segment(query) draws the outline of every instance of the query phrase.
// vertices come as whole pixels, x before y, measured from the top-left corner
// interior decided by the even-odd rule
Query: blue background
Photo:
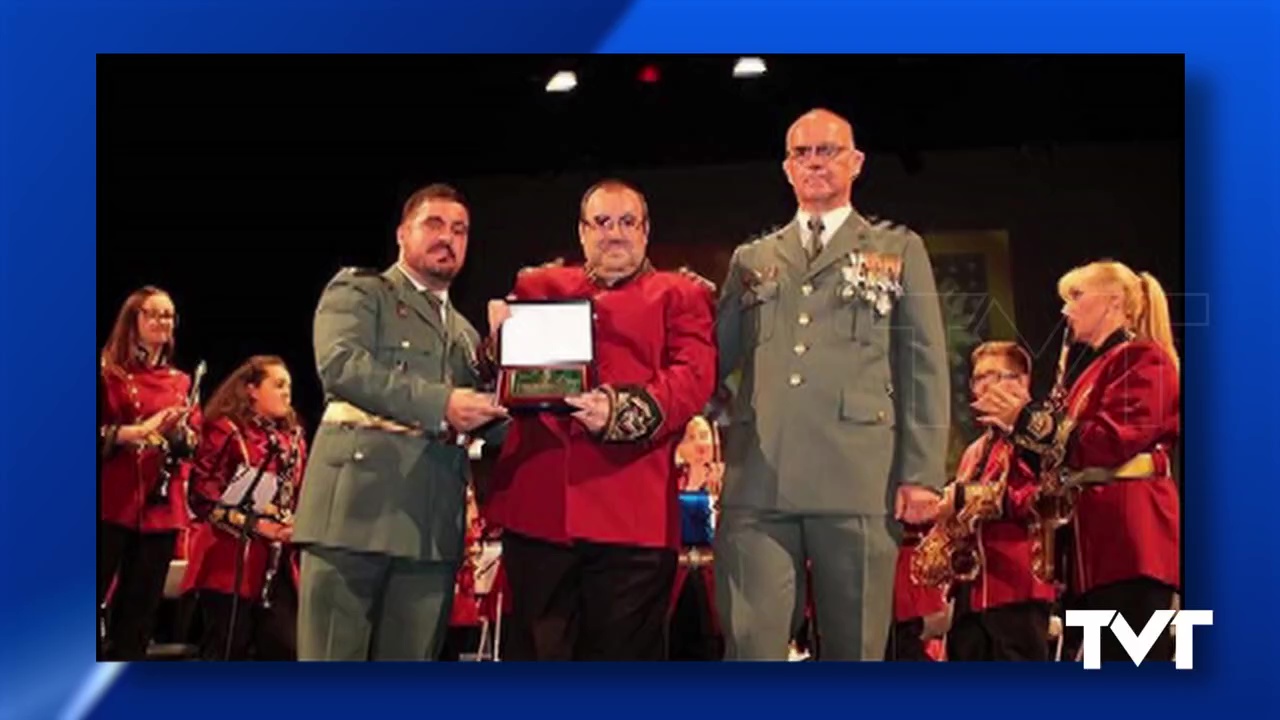
[[[454,51],[657,52],[1186,52],[1186,289],[1209,296],[1207,324],[1187,329],[1184,364],[1186,608],[1214,610],[1214,626],[1197,631],[1195,671],[1152,666],[1086,672],[1074,665],[980,667],[953,665],[841,665],[578,667],[495,665],[348,666],[163,664],[125,667],[101,701],[102,716],[225,716],[237,712],[334,715],[475,713],[507,717],[541,705],[561,714],[651,717],[693,714],[847,714],[943,711],[944,702],[1040,717],[1073,717],[1108,706],[1153,717],[1212,714],[1226,698],[1275,703],[1280,633],[1273,618],[1277,592],[1275,461],[1277,396],[1274,276],[1277,268],[1277,130],[1280,126],[1280,11],[1267,2],[866,2],[509,2],[211,2],[0,2],[0,292],[8,322],[0,355],[0,452],[5,482],[0,525],[6,557],[0,590],[0,717],[47,717],[64,713],[97,673],[111,670],[94,664],[94,455],[92,451],[95,276],[95,52],[450,52]]]

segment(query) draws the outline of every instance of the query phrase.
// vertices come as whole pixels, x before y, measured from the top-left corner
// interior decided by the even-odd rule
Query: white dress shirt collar
[[[432,290],[418,281],[414,274],[407,269],[402,263],[397,263],[398,268],[405,276],[418,292],[429,293],[437,298],[440,302],[440,309],[442,321],[447,319],[447,309],[449,298],[447,289],[439,291]]]
[[[820,240],[822,247],[825,247],[838,229],[848,218],[852,212],[852,206],[847,204],[821,214],[823,230]],[[800,209],[797,213],[796,220],[799,226],[803,246],[809,247],[810,240],[809,222],[813,214]]]

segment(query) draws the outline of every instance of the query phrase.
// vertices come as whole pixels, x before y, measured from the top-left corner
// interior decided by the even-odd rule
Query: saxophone
[[[1043,583],[1054,583],[1057,575],[1056,560],[1057,531],[1071,522],[1077,493],[1065,487],[1066,467],[1059,466],[1041,467],[1040,472],[1040,487],[1032,506],[1029,534],[1031,546],[1031,569],[1034,576]],[[1070,328],[1064,330],[1055,381],[1048,400],[1049,409],[1056,411],[1065,405],[1067,390],[1065,381],[1071,338]]]
[[[984,521],[1001,517],[1011,455],[1006,447],[999,457],[1000,477],[995,483],[956,483],[964,488],[963,504],[960,510],[934,524],[919,542],[912,557],[910,574],[914,584],[934,587],[945,587],[957,582],[972,582],[982,570],[982,556],[976,535],[980,524]],[[990,458],[982,457],[974,472],[981,473]],[[994,431],[989,431],[988,453],[995,443]]]
[[[294,478],[300,457],[301,428],[295,428],[290,439],[290,450],[280,468],[279,481],[272,504],[276,518],[284,525],[292,521],[293,498],[295,485]],[[263,609],[270,609],[272,604],[269,596],[283,559],[284,545],[283,541],[275,540],[270,543],[269,554],[260,602]]]

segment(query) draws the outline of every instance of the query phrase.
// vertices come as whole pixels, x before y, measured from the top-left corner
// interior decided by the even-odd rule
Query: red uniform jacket
[[[137,424],[163,409],[185,403],[190,385],[190,376],[165,364],[149,367],[139,362],[131,362],[126,365],[103,368],[101,376],[100,440],[102,453],[100,476],[100,520],[140,532],[164,532],[177,530],[187,524],[188,514],[185,499],[185,479],[188,467],[184,462],[180,471],[170,479],[168,504],[150,505],[147,500],[157,486],[165,456],[159,447],[120,446],[115,444],[115,432],[120,426]],[[199,430],[199,408],[193,410],[187,424],[194,430]]]
[[[942,612],[946,607],[946,589],[915,584],[911,578],[911,566],[916,546],[928,529],[928,525],[904,524],[904,537],[899,547],[894,579],[893,618],[895,623],[908,621]]]
[[[1019,456],[1012,441],[1006,436],[988,432],[971,444],[964,453],[957,469],[957,503],[962,502],[968,488],[995,485],[1004,475],[1005,483],[1001,516],[977,524],[977,539],[983,567],[970,589],[970,609],[980,611],[999,606],[1037,600],[1051,602],[1056,598],[1056,587],[1035,577],[1032,571],[1032,537],[1030,523],[1039,479],[1026,459]]]
[[[198,518],[191,530],[188,565],[182,587],[183,592],[200,589],[228,594],[232,593],[238,538],[236,529],[224,523],[211,521],[210,515],[219,504],[224,492],[243,465],[255,473],[266,457],[269,434],[274,436],[282,451],[265,468],[290,486],[276,495],[281,511],[294,511],[304,471],[306,448],[302,436],[255,421],[240,427],[227,417],[221,417],[206,424],[191,476],[190,487],[191,505]],[[271,552],[271,543],[261,536],[251,535],[243,567],[240,595],[255,601],[261,598]],[[276,571],[282,577],[297,581],[297,557],[286,544]]]
[[[1074,417],[1074,426],[1056,448],[1068,469],[1118,468],[1142,452],[1154,455],[1155,476],[1084,488],[1078,498],[1074,519],[1075,551],[1072,589],[1078,593],[1123,580],[1146,577],[1180,589],[1179,534],[1180,495],[1171,474],[1169,455],[1178,440],[1180,391],[1178,372],[1174,359],[1158,343],[1114,337],[1071,384],[1061,409],[1024,412],[1019,421],[1019,433],[1032,448],[1038,441],[1053,446],[1065,419]]]
[[[709,402],[716,380],[716,353],[713,329],[713,298],[709,287],[681,274],[654,271],[646,264],[640,271],[610,288],[598,283],[581,267],[541,268],[520,273],[513,294],[518,299],[590,299],[594,301],[595,382],[614,393],[614,416],[603,438],[591,436],[579,421],[563,414],[518,415],[512,422],[495,469],[486,518],[498,526],[523,535],[554,542],[583,540],[639,546],[679,548],[680,528],[673,454],[689,420]]]

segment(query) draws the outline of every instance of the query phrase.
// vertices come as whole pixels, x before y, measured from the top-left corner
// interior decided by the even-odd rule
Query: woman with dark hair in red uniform
[[[189,564],[183,583],[184,592],[197,590],[204,631],[200,655],[205,659],[296,660],[297,557],[290,544],[293,517],[306,454],[305,440],[291,404],[291,377],[282,359],[272,356],[254,356],[244,363],[217,389],[205,408],[204,436],[198,448],[190,484],[190,504],[198,519],[192,530]],[[262,475],[253,493],[255,517],[250,516],[247,548],[240,545],[246,517],[237,507],[260,470]],[[241,559],[238,601],[234,598],[237,558]],[[236,610],[232,632],[232,608]]]
[[[1066,576],[1080,607],[1119,611],[1131,628],[1144,628],[1155,610],[1170,609],[1180,587],[1179,490],[1172,476],[1170,457],[1179,435],[1179,359],[1173,343],[1167,300],[1158,280],[1147,273],[1139,274],[1117,261],[1099,261],[1070,271],[1059,280],[1059,290],[1075,348],[1063,354],[1057,387],[1047,403],[1029,403],[1025,392],[993,391],[974,404],[984,423],[1013,431],[1013,440],[1041,466],[1046,495],[1063,497],[1062,508],[1070,509],[1074,543],[1073,566]],[[1129,655],[1112,633],[1102,633],[1101,660],[1127,660]],[[1172,660],[1173,644],[1170,634],[1162,633],[1147,658]]]
[[[102,658],[121,661],[145,659],[178,533],[188,520],[182,485],[186,466],[179,462],[195,446],[200,411],[187,405],[191,379],[170,365],[174,349],[175,307],[168,293],[149,285],[130,294],[120,310],[100,357],[99,410],[100,477],[97,600],[101,609],[111,589],[111,609]]]

